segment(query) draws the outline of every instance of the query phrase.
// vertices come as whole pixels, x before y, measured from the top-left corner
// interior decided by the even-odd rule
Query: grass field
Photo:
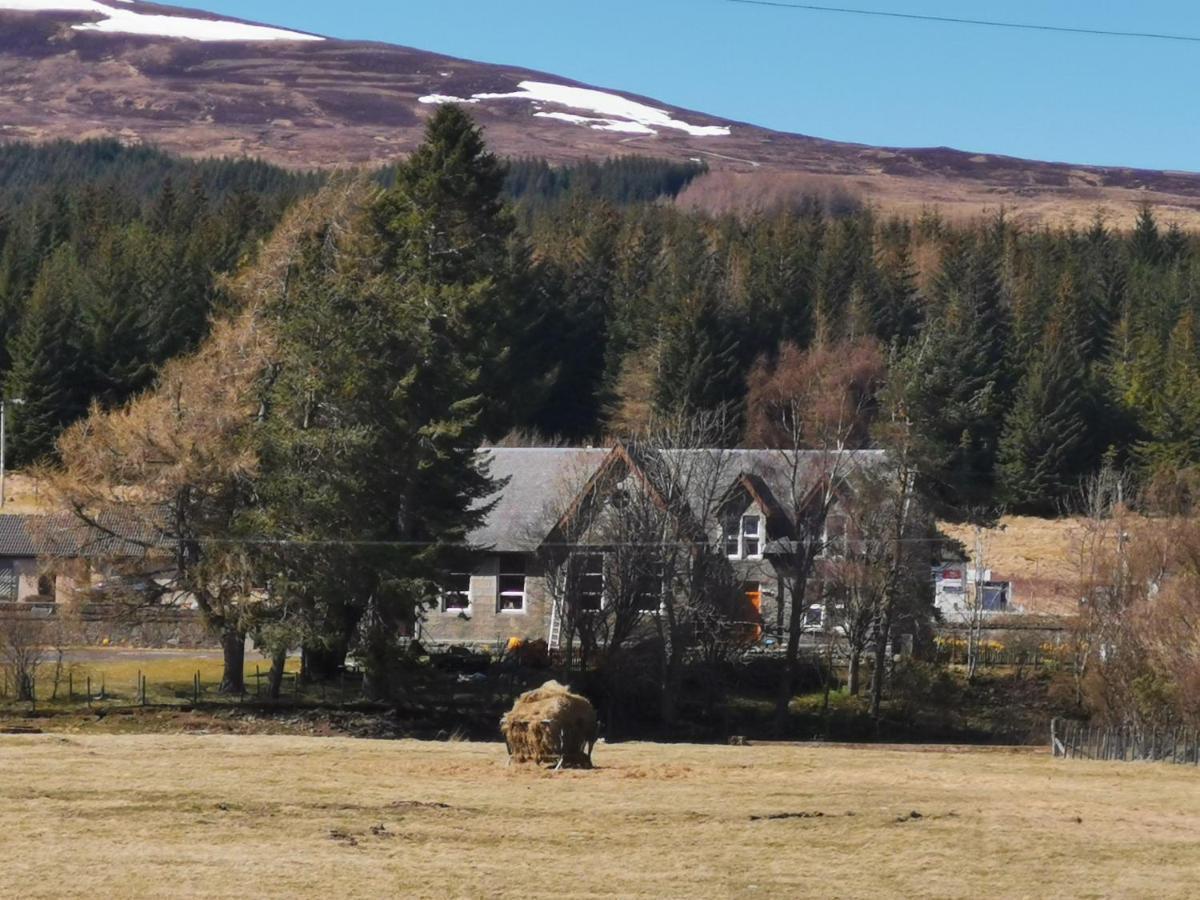
[[[1033,751],[625,744],[597,747],[595,771],[554,773],[506,766],[502,745],[254,736],[0,735],[0,834],[4,834],[3,896],[436,897],[1077,897],[1194,897],[1196,862],[1200,857],[1200,772],[1187,767],[1056,761]]]
[[[49,650],[37,673],[37,694],[41,707],[67,706],[73,692],[75,703],[81,703],[86,696],[89,679],[93,696],[98,696],[103,688],[106,696],[114,702],[132,703],[140,696],[138,690],[139,677],[145,677],[147,701],[152,704],[185,702],[193,698],[193,676],[200,675],[201,699],[225,699],[216,694],[221,679],[223,666],[220,652],[209,650],[133,649],[106,647],[69,648],[65,653],[56,697],[52,701],[54,664],[53,655]],[[255,652],[248,652],[244,668],[248,692],[254,694],[257,682],[265,692],[270,663]],[[288,659],[285,671],[293,675],[299,671],[300,659],[296,656]],[[9,705],[24,707],[14,702],[11,688],[6,696],[0,696],[0,710]],[[289,691],[294,683],[289,676],[287,683]]]

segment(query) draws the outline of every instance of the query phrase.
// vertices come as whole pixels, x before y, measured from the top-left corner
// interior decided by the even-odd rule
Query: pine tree
[[[893,249],[880,254],[877,265],[878,275],[872,319],[873,332],[882,342],[906,345],[917,335],[923,322],[924,313],[914,264],[909,243],[905,240]]]
[[[81,347],[76,328],[78,299],[83,290],[83,275],[68,248],[62,248],[48,260],[40,272],[19,330],[10,347],[12,366],[4,382],[6,397],[14,403],[10,433],[10,459],[14,465],[25,465],[52,456],[54,444],[62,430],[86,411],[86,386],[81,368]]]
[[[1060,317],[1048,327],[1042,348],[1018,387],[1015,402],[1007,421],[999,452],[999,469],[1002,493],[1014,511],[1050,515],[1059,511],[1069,492],[1074,489],[1091,462],[1084,454],[1087,442],[1086,368],[1077,336]]]
[[[452,568],[471,528],[481,520],[493,485],[475,453],[482,439],[478,375],[456,344],[461,318],[476,308],[471,286],[394,282],[374,278],[351,248],[362,238],[340,236],[322,227],[306,243],[301,263],[294,269],[287,294],[269,309],[278,330],[277,360],[262,403],[264,413],[258,435],[260,504],[246,522],[246,528],[305,543],[304,552],[295,553],[290,544],[268,546],[263,566],[284,576],[315,633],[331,621],[356,622],[370,695],[386,696],[397,628],[437,593],[442,574]]]
[[[1148,436],[1136,445],[1137,456],[1149,471],[1166,468],[1179,469],[1200,465],[1200,347],[1197,340],[1197,317],[1190,311],[1181,316],[1171,333],[1165,355],[1158,370],[1160,376],[1142,397],[1143,422]]]
[[[113,407],[123,402],[134,393],[148,385],[154,370],[149,358],[146,330],[146,312],[136,287],[137,274],[121,236],[109,234],[102,239],[92,265],[91,288],[81,302],[82,346],[88,369],[89,394],[104,406]]]
[[[1156,265],[1162,260],[1164,250],[1157,223],[1150,205],[1146,204],[1141,207],[1135,223],[1135,227],[1129,241],[1129,252],[1133,261],[1149,265]]]
[[[935,289],[935,305],[944,311],[906,353],[903,382],[906,404],[922,444],[926,485],[929,494],[947,507],[946,512],[964,514],[993,502],[994,469],[1001,427],[1009,404],[1010,380],[1006,355],[1009,330],[1005,300],[992,244],[981,242],[973,247],[962,242],[948,249]]]
[[[682,298],[666,322],[660,342],[653,401],[656,413],[663,417],[723,411],[729,414],[730,428],[735,429],[744,393],[744,370],[739,360],[740,355],[735,333],[721,314],[715,298],[709,291],[700,291]]]
[[[514,239],[515,220],[502,195],[506,168],[486,147],[482,133],[466,112],[454,105],[443,105],[430,117],[422,145],[397,169],[395,185],[380,196],[370,211],[384,277],[397,292],[425,292],[433,303],[451,287],[456,298],[469,307],[447,318],[454,330],[445,335],[457,354],[479,373],[490,401],[484,414],[485,432],[495,437],[527,417],[546,364],[537,354],[539,311],[528,287],[529,251],[523,242]]]

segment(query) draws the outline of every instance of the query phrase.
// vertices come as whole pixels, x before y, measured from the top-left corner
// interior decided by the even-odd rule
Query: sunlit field
[[[0,735],[0,823],[5,859],[0,895],[16,897],[98,896],[513,897],[848,897],[1195,896],[1196,861],[1200,856],[1200,772],[1188,767],[1058,761],[1039,751],[627,744],[597,747],[594,772],[556,772],[507,767],[503,745],[224,735],[48,735]]]

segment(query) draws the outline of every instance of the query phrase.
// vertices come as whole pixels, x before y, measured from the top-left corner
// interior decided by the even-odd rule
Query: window
[[[583,611],[599,611],[603,605],[604,573],[603,554],[581,554],[572,558],[571,562],[576,567],[575,580],[577,591],[578,608]]]
[[[525,559],[519,554],[505,554],[500,557],[497,587],[497,606],[499,612],[520,613],[525,612],[526,586]]]
[[[469,573],[452,573],[444,577],[441,595],[443,611],[460,613],[470,611],[471,603],[470,583],[471,577]]]
[[[814,628],[821,628],[824,617],[824,608],[818,604],[813,604],[805,611],[804,618],[804,623],[805,627]]]
[[[759,515],[749,514],[724,524],[722,537],[725,555],[730,559],[749,558],[761,558],[762,554],[763,536],[762,519]]]
[[[42,575],[38,577],[38,593],[40,597],[48,598],[52,600],[56,600],[56,578],[52,575]]]
[[[744,515],[741,520],[742,556],[748,558],[756,558],[761,556],[761,518],[756,515]]]
[[[725,522],[723,526],[723,542],[726,556],[733,559],[740,557],[740,548],[738,528],[738,523],[735,521],[731,522]]]
[[[636,609],[645,612],[658,612],[662,608],[664,588],[664,568],[662,563],[650,563],[646,573],[639,576],[635,598]]]
[[[18,596],[18,580],[14,562],[10,560],[0,560],[0,601],[9,602],[17,601]]]
[[[1007,607],[1007,582],[983,582],[981,590],[981,609],[985,611],[1004,611]]]

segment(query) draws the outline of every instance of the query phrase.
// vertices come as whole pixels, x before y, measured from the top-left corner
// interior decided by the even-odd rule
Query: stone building
[[[676,581],[651,554],[638,551],[638,544],[663,543],[662,555],[680,564],[701,547],[726,564],[717,581],[733,587],[724,592],[724,617],[754,639],[773,644],[786,629],[788,566],[797,542],[806,536],[804,519],[831,471],[839,473],[837,498],[823,534],[809,536],[821,542],[824,554],[834,553],[845,533],[846,479],[857,468],[883,459],[881,451],[833,454],[768,450],[690,450],[648,451],[621,444],[608,448],[496,448],[483,451],[500,486],[483,524],[468,537],[474,550],[471,565],[446,577],[440,598],[417,622],[417,636],[424,643],[501,647],[510,639],[545,640],[552,648],[560,645],[566,624],[625,603],[644,620],[660,613],[663,593]],[[812,627],[820,627],[821,605],[815,602],[804,618]],[[622,567],[632,557],[638,574],[622,576]]]

